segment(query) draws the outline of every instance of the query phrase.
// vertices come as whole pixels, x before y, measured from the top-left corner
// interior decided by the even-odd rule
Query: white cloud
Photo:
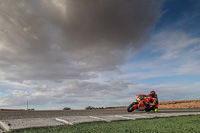
[[[29,96],[29,93],[26,91],[13,91],[13,93],[12,93],[14,97],[24,97]]]
[[[26,90],[17,90],[15,89],[11,91],[13,93],[9,96],[1,97],[0,104],[1,107],[26,107],[26,101],[29,101],[29,105],[34,108],[42,106],[42,109],[49,109],[50,106],[54,106],[54,110],[55,109],[62,106],[69,106],[75,108],[84,108],[89,105],[97,107],[104,106],[124,106],[128,105],[135,100],[136,95],[141,94],[139,93],[148,94],[151,90],[155,90],[158,94],[160,101],[170,100],[174,100],[193,99],[198,98],[199,90],[200,90],[199,81],[191,85],[183,84],[167,84],[153,85],[137,83],[131,83],[123,81],[115,80],[110,81],[102,84],[96,82],[80,81],[70,80],[72,81],[65,81],[61,86],[51,87],[50,85],[40,86],[32,88],[26,88]]]
[[[195,44],[196,46],[200,43],[200,39],[198,38],[193,37],[188,34],[185,33],[180,31],[164,31],[159,33],[152,38],[152,40],[155,52],[159,52],[157,51],[163,52],[162,56],[160,58],[164,60],[168,60],[179,59],[183,57],[185,57],[185,55],[189,55],[186,53],[192,54],[190,53],[189,52],[191,46],[193,48]]]
[[[50,104],[54,105],[65,104],[73,104],[79,107],[79,106],[83,107],[83,105],[87,104],[100,105],[104,102],[105,104],[105,101],[109,101],[110,98],[114,100],[124,96],[125,94],[124,89],[127,88],[128,84],[129,83],[117,81],[111,81],[105,84],[101,84],[92,82],[81,81],[71,80],[72,81],[67,81],[63,82],[60,86],[53,87],[46,85],[39,85],[36,87],[31,88],[27,88],[24,90],[17,90],[15,89],[11,90],[12,94],[0,100],[1,101],[0,105],[3,106],[20,106],[24,105],[24,101],[29,101],[30,104],[35,105],[42,105],[47,106]]]
[[[128,62],[125,66],[120,67],[120,69],[125,73],[118,76],[122,79],[138,79],[136,80],[144,79],[148,79],[160,77],[165,77],[181,75],[199,75],[200,73],[200,59],[199,61],[200,56],[199,54],[200,50],[199,46],[200,42],[200,39],[197,37],[193,37],[183,32],[175,31],[167,31],[169,32],[164,31],[157,34],[151,39],[150,45],[141,49],[138,53],[131,56],[130,59],[138,58],[140,58],[135,61]],[[143,54],[144,52],[146,56],[142,58],[141,56],[145,56]]]

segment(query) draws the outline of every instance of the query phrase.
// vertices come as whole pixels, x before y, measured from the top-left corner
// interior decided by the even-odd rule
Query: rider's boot
[[[158,112],[158,102],[156,102],[154,112]]]
[[[154,112],[158,112],[158,108],[155,108]]]

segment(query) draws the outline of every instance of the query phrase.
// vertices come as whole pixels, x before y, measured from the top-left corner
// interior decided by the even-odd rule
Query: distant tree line
[[[68,107],[64,107],[63,110],[70,110],[72,109]]]
[[[84,109],[86,110],[97,109],[104,109],[104,107],[98,107],[88,106]]]
[[[28,109],[28,111],[34,111],[35,109],[33,107],[32,109]]]

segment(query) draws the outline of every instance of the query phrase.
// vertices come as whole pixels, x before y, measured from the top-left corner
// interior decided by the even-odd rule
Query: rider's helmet
[[[155,91],[151,91],[150,94],[150,96],[155,97],[156,93]]]

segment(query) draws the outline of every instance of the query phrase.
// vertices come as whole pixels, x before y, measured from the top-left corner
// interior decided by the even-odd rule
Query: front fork
[[[134,107],[134,110],[139,108],[139,103],[136,103]]]

